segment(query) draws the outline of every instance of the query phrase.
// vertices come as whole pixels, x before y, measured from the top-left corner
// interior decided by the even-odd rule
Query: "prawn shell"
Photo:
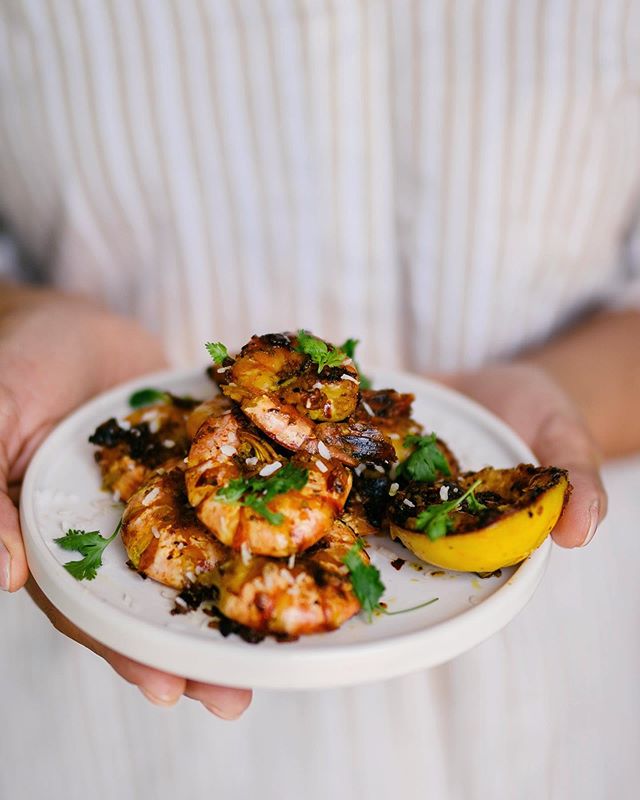
[[[124,511],[121,534],[127,554],[133,566],[141,573],[165,585],[178,589],[183,589],[200,576],[211,571],[217,563],[229,557],[229,551],[202,525],[189,505],[185,495],[184,476],[182,469],[176,468],[168,472],[157,472],[132,496]]]
[[[263,557],[254,557],[247,563],[237,556],[221,564],[210,576],[219,593],[216,605],[226,617],[257,631],[294,637],[337,629],[360,610],[360,604],[353,591],[350,578],[343,560],[358,538],[345,524],[338,520],[320,542],[308,552],[298,557],[294,565],[290,567],[286,561]],[[363,560],[368,561],[368,556],[362,551]]]
[[[271,512],[282,516],[281,523],[273,524],[252,508],[218,497],[218,491],[236,478],[258,475],[261,465],[285,461],[238,412],[233,412],[220,418],[209,418],[200,427],[190,450],[186,478],[188,497],[202,523],[224,544],[236,550],[247,549],[254,554],[283,557],[301,552],[315,543],[325,534],[342,511],[351,488],[352,478],[350,471],[337,461],[312,458],[304,454],[293,456],[293,463],[308,471],[308,479],[304,487],[277,495],[266,505]],[[249,469],[245,466],[248,453],[260,462]]]

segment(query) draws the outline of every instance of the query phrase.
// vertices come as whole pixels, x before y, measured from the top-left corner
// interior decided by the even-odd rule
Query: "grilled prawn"
[[[259,428],[280,445],[294,452],[303,451],[314,455],[319,452],[321,441],[332,456],[352,466],[365,459],[378,462],[392,459],[393,452],[389,442],[378,429],[361,421],[345,422],[356,409],[359,396],[359,375],[353,361],[345,355],[337,366],[321,366],[310,356],[300,351],[299,340],[295,334],[270,334],[252,337],[221,378],[222,392],[239,404],[244,414]],[[330,352],[327,344],[313,337],[307,337]],[[338,360],[340,351],[332,350]]]
[[[290,459],[278,454],[271,443],[235,408],[228,413],[207,418],[199,428],[188,454],[186,481],[188,497],[200,520],[225,544],[235,549],[262,555],[285,556],[301,552],[315,543],[325,534],[344,507],[352,482],[351,472],[335,459],[298,453]],[[280,470],[284,470],[285,461],[289,463],[288,472],[297,476],[290,486],[284,485],[273,491]]]
[[[157,472],[133,494],[124,511],[121,534],[130,561],[139,572],[170,587],[181,589],[198,580],[200,575],[210,572],[219,561],[227,559],[230,553],[202,524],[189,504],[186,495],[183,468],[176,467],[167,472]]]
[[[360,605],[353,591],[350,578],[343,559],[358,539],[345,524],[338,520],[318,543],[296,559],[292,566],[283,561],[262,557],[254,557],[247,562],[238,556],[219,564],[211,577],[220,594],[215,604],[225,616],[257,631],[294,637],[336,629],[360,610]],[[362,550],[359,555],[368,563],[367,554]]]

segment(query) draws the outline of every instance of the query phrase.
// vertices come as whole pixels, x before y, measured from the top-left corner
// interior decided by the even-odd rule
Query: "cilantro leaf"
[[[66,550],[79,552],[84,558],[80,560],[66,562],[64,566],[70,574],[78,580],[92,580],[96,577],[97,571],[102,565],[102,555],[107,546],[115,539],[121,528],[122,520],[120,520],[112,536],[108,538],[103,538],[97,530],[88,532],[78,529],[70,529],[65,535],[54,540],[60,547]]]
[[[171,398],[168,392],[152,388],[143,388],[133,393],[129,398],[129,405],[135,409],[157,402],[169,402]]]
[[[396,474],[418,481],[428,483],[433,483],[439,474],[450,477],[451,473],[449,465],[437,442],[436,434],[432,433],[429,437],[411,434],[404,438],[404,447],[415,445],[416,449],[398,466]]]
[[[466,502],[469,512],[473,514],[478,515],[483,511],[487,509],[487,506],[478,500],[475,496],[475,494],[473,490],[466,499]]]
[[[380,609],[380,599],[384,593],[385,587],[381,579],[379,570],[374,565],[365,563],[359,554],[364,545],[359,539],[350,549],[342,560],[347,567],[354,593],[359,602],[368,622],[371,622],[373,612]]]
[[[360,377],[360,389],[370,389],[372,384],[370,379],[362,373],[359,365],[355,360],[355,351],[356,347],[359,343],[359,339],[348,338],[339,349],[349,358],[353,360]]]
[[[303,330],[299,330],[297,334],[297,344],[295,349],[299,352],[307,356],[318,365],[318,374],[326,367],[338,367],[344,360],[347,356],[342,350],[329,346],[323,341]]]
[[[214,363],[219,365],[229,358],[229,354],[225,345],[220,342],[207,342],[205,346]]]
[[[231,480],[225,487],[219,489],[216,496],[225,502],[236,503],[251,508],[261,515],[272,525],[280,525],[284,519],[282,514],[272,511],[266,506],[275,496],[294,490],[300,490],[306,485],[308,478],[308,470],[297,467],[293,463],[289,463],[268,477],[255,476],[250,478],[239,478]]]
[[[477,480],[467,491],[458,498],[438,504],[431,505],[417,515],[415,528],[417,531],[426,533],[433,542],[452,531],[454,526],[450,516],[454,511],[458,510],[463,501],[467,500],[473,493],[475,489],[482,481]]]

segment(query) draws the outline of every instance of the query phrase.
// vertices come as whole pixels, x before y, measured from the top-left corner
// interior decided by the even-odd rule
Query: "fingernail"
[[[141,687],[138,687],[140,691],[149,701],[155,705],[166,707],[171,707],[177,702],[177,698],[172,695],[161,696],[155,695],[149,691]]]
[[[4,544],[0,540],[0,590],[9,591],[10,585],[10,565],[11,559],[8,551]]]
[[[242,714],[244,710],[240,711],[234,710],[233,711],[222,708],[212,703],[202,703],[206,709],[215,715],[227,721],[237,720]]]
[[[589,544],[596,532],[599,521],[599,510],[600,508],[599,501],[594,501],[589,508],[589,529],[587,534],[581,545],[583,547]]]

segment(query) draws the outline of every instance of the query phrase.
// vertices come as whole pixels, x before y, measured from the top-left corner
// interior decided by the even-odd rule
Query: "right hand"
[[[160,343],[135,323],[107,312],[86,300],[52,291],[0,284],[0,588],[14,592],[26,584],[29,574],[19,523],[17,500],[20,483],[29,460],[40,443],[57,422],[88,399],[114,385],[140,374],[162,368],[166,364]],[[148,699],[161,705],[172,705],[183,694],[198,700],[213,713],[226,719],[238,717],[249,703],[252,695],[249,691],[198,683],[139,664],[103,646],[78,629],[52,606],[32,580],[27,588],[34,600],[61,632],[102,656],[122,677],[138,686]]]

